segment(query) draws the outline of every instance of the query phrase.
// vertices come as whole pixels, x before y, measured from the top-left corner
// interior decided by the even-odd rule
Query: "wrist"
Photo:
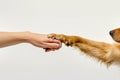
[[[27,31],[23,32],[17,32],[18,34],[17,33],[16,38],[22,42],[29,42],[31,34],[31,32]]]

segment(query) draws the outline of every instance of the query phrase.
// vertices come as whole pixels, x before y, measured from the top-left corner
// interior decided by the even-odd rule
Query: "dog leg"
[[[101,61],[106,63],[107,64],[111,64],[112,60],[108,60],[107,58],[107,54],[108,56],[110,49],[111,51],[111,45],[107,43],[94,41],[92,40],[87,39],[77,36],[70,36],[62,34],[50,34],[49,37],[55,39],[57,39],[64,43],[65,45],[70,46],[74,46],[78,48],[86,54],[93,57],[99,59],[97,60],[101,60]]]

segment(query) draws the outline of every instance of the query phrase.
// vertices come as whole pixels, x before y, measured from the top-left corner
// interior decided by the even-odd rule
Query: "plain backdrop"
[[[112,43],[114,42],[110,36],[109,35],[109,31],[120,26],[120,1],[118,0],[0,0],[0,31],[19,32],[24,31],[28,31],[45,34],[54,33],[61,33],[71,35],[76,35],[84,37],[90,39],[94,40],[107,42]],[[85,55],[77,49],[69,47],[67,47],[63,44],[62,48],[60,50],[52,52],[46,53],[45,53],[43,49],[35,47],[29,44],[25,43],[21,44],[20,44],[0,49],[0,80],[120,80],[120,66],[112,65],[111,67],[107,68],[105,65],[98,62]]]

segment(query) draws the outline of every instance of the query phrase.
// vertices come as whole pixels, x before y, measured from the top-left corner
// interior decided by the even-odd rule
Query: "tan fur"
[[[50,34],[50,36],[48,37],[52,38],[57,39],[64,43],[65,45],[73,47],[77,47],[78,48],[87,55],[91,56],[91,57],[95,58],[100,61],[103,62],[108,66],[113,63],[113,62],[118,63],[120,64],[120,45],[119,43],[111,44],[103,42],[99,42],[97,41],[91,40],[84,38],[83,38],[79,36],[73,36],[61,34]],[[116,35],[117,37],[117,34]]]

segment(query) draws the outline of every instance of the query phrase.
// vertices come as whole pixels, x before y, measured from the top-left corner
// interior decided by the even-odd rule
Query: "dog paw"
[[[53,34],[49,34],[48,37],[49,38],[50,38],[54,39],[59,40],[64,43],[64,44],[68,46],[72,46],[74,42],[74,39],[73,41],[72,37],[65,35],[61,34],[57,34],[51,33]]]
[[[49,39],[50,38],[55,39],[57,40],[60,40],[59,36],[56,34],[52,33],[47,35]]]

